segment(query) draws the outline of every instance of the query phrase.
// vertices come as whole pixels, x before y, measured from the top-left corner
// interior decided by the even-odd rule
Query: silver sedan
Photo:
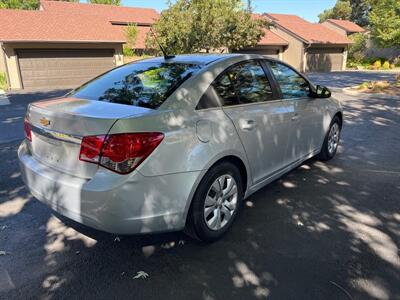
[[[204,241],[213,241],[221,237],[231,226],[245,198],[313,156],[329,161],[335,154],[338,146],[342,124],[342,107],[326,87],[312,85],[308,79],[283,62],[256,55],[227,54],[223,55],[190,55],[142,60],[116,68],[94,79],[61,98],[36,102],[29,105],[25,121],[25,139],[18,150],[20,165],[25,183],[35,197],[66,217],[96,229],[119,234],[129,234],[184,230],[192,236]]]

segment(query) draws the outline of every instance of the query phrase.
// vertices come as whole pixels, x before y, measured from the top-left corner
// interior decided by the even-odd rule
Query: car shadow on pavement
[[[0,296],[10,299],[43,298],[50,299],[82,298],[111,299],[252,299],[400,299],[400,260],[399,256],[400,238],[400,213],[398,204],[400,189],[400,160],[398,153],[400,123],[399,100],[379,96],[367,97],[348,97],[345,102],[345,121],[339,154],[332,161],[325,163],[311,159],[297,169],[259,191],[245,201],[244,208],[232,228],[222,240],[208,245],[196,242],[179,233],[119,237],[85,228],[71,221],[56,218],[50,209],[29,197],[21,182],[15,155],[16,145],[12,144],[0,150],[1,160],[7,162],[1,174],[0,189],[0,228],[6,227],[0,231],[1,250],[8,254],[0,256]]]

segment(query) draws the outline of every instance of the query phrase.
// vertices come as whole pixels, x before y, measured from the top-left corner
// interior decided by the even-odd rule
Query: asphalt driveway
[[[249,198],[230,232],[220,241],[210,245],[196,243],[180,233],[116,238],[112,235],[97,232],[80,226],[64,219],[60,221],[48,208],[32,198],[22,185],[16,157],[17,141],[0,144],[0,278],[0,299],[7,299],[205,299],[400,299],[400,195],[400,98],[378,96],[351,96],[336,92],[345,107],[345,122],[339,154],[327,164],[311,159],[286,176],[264,188]],[[17,96],[12,102],[21,112],[29,99],[19,105]],[[141,270],[150,276],[145,279],[133,279]],[[4,141],[4,130],[0,129],[0,141]],[[3,125],[6,114],[2,114],[0,121]],[[326,80],[321,75],[318,80]]]
[[[395,81],[395,73],[392,71],[346,71],[344,72],[316,73],[308,73],[307,76],[315,83],[330,87],[335,89],[339,88],[343,88],[357,85],[367,81]]]
[[[55,90],[43,91],[34,90],[30,91],[10,92],[3,98],[7,97],[3,101],[4,104],[0,105],[0,143],[16,141],[20,140],[24,137],[23,124],[24,117],[28,104],[35,101],[57,97],[67,94],[68,90]]]

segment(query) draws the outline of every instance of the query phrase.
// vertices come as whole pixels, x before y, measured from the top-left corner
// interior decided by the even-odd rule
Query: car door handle
[[[294,113],[294,114],[291,119],[294,121],[295,120],[299,119],[299,114],[298,113]]]
[[[256,122],[253,120],[240,120],[239,123],[241,129],[245,131],[249,131],[254,129],[256,126]]]

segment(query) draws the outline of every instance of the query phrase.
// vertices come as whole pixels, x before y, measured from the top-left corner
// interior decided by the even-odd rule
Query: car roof
[[[177,55],[167,59],[163,57],[158,57],[142,60],[148,62],[157,62],[180,63],[195,64],[202,65],[207,65],[214,62],[219,61],[226,60],[231,58],[244,57],[248,59],[268,58],[264,56],[251,54],[230,53],[228,54],[193,54]]]

